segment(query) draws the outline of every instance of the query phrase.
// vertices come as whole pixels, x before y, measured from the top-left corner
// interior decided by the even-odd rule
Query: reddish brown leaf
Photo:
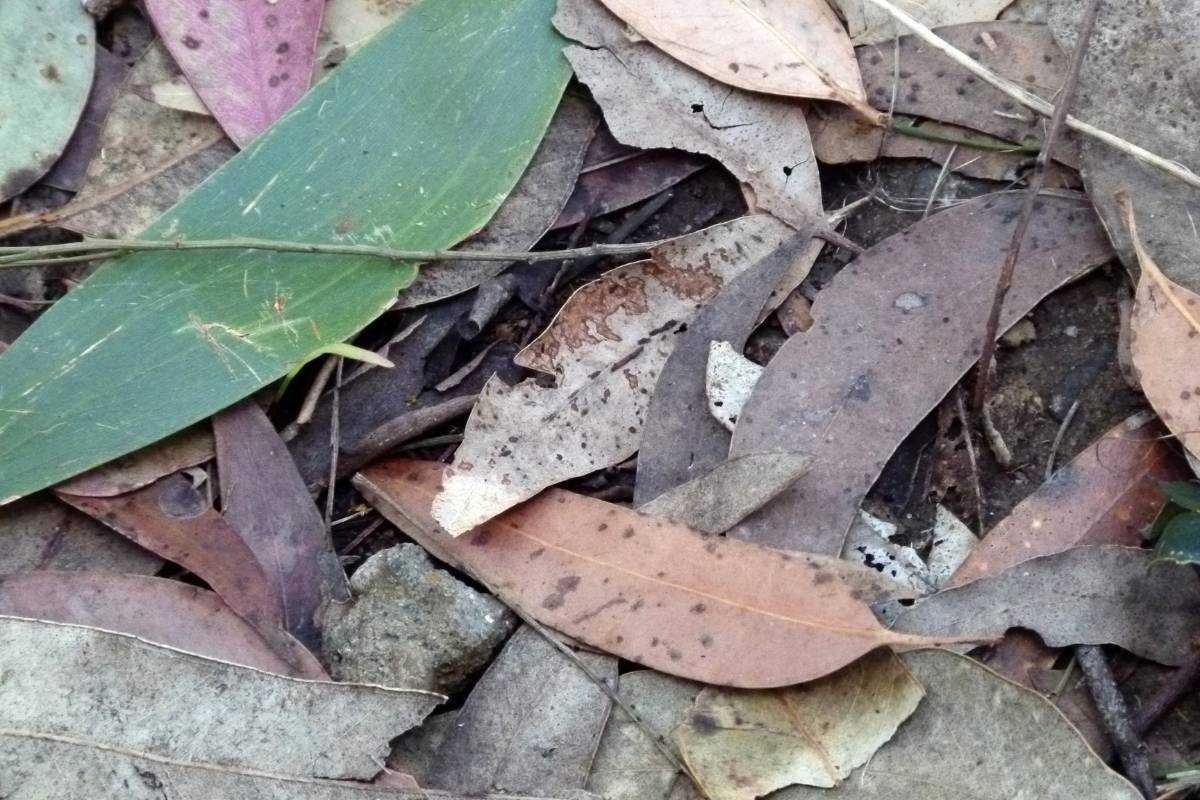
[[[281,627],[282,612],[278,599],[271,591],[269,581],[251,549],[184,477],[175,474],[135,492],[110,498],[90,498],[60,493],[60,498],[160,556],[188,569],[207,582],[226,604],[258,631],[280,657],[300,669],[307,654]]]
[[[946,589],[996,574],[1029,559],[1056,553],[1081,545],[1138,545],[1143,531],[1165,503],[1158,482],[1179,479],[1186,471],[1169,445],[1159,424],[1134,416],[1108,431],[1021,503],[985,537],[951,579]]]
[[[316,615],[325,602],[350,600],[349,587],[322,518],[284,442],[260,407],[252,399],[242,402],[214,417],[213,426],[217,450],[223,517],[253,551],[281,608],[283,628],[311,648],[317,646],[321,638]]]
[[[89,626],[126,634],[204,656],[280,674],[329,680],[321,665],[310,655],[299,671],[281,659],[251,626],[234,613],[215,593],[186,583],[145,576],[71,572],[39,571],[0,577],[0,614]]]
[[[370,467],[354,479],[357,487],[382,513],[438,557],[475,574],[540,621],[595,647],[661,671],[714,684],[753,688],[774,687],[809,681],[833,671],[874,649],[887,644],[932,646],[940,640],[896,634],[880,626],[870,610],[875,573],[838,559],[784,553],[721,537],[708,537],[610,503],[552,489],[460,537],[450,538],[434,522],[429,509],[441,483],[444,464],[396,460]]]
[[[200,464],[212,459],[214,452],[213,436],[206,425],[186,429],[159,442],[84,473],[57,486],[56,491],[73,495],[92,497],[111,497],[141,488],[173,472]]]

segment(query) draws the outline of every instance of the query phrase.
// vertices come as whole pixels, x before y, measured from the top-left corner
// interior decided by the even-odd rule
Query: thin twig
[[[333,512],[340,446],[340,389],[342,384],[343,362],[343,357],[337,356],[336,362],[331,401],[330,438],[330,467],[326,492],[324,520],[326,530],[332,534],[332,526]]]
[[[951,168],[951,166],[959,145],[955,144],[951,148],[934,183],[922,214],[922,219],[927,218],[930,213],[944,181]]]
[[[986,525],[986,519],[984,515],[985,501],[973,443],[971,436],[972,427],[969,420],[963,399],[961,387],[956,387],[955,396],[956,404],[962,427],[962,432],[965,442],[972,477],[973,487],[976,499],[977,523],[977,530],[981,535]]]
[[[1077,397],[1070,407],[1061,424],[1054,438],[1047,460],[1044,476],[1044,480],[1048,481],[1053,477],[1056,458],[1058,452],[1065,437],[1066,432],[1073,420],[1077,412],[1080,405],[1080,401]]]
[[[1150,771],[1149,758],[1145,746],[1136,733],[1131,722],[1126,702],[1101,647],[1093,645],[1076,645],[1075,654],[1103,723],[1127,776],[1148,800],[1156,795],[1155,785]]]
[[[1200,679],[1200,649],[1194,649],[1188,660],[1171,674],[1146,701],[1139,710],[1133,724],[1136,732],[1144,737],[1177,703],[1194,690]]]
[[[1072,54],[1066,78],[1041,150],[1038,155],[1022,208],[995,287],[984,336],[972,403],[977,411],[981,411],[987,398],[990,378],[990,366],[995,350],[1003,304],[1009,290],[1022,244],[1032,218],[1038,195],[1044,184],[1051,153],[1077,92],[1083,59],[1098,15],[1100,0],[1090,0],[1082,18],[1075,48]]]
[[[869,0],[902,23],[921,39],[1011,98],[1046,117],[1053,117],[1056,110],[1055,106],[971,59],[969,55],[951,45],[917,20],[887,0]],[[1200,176],[1178,163],[1155,154],[1137,145],[1067,114],[1063,123],[1069,127],[1162,170],[1191,186],[1200,188]],[[1049,149],[1043,144],[1043,151]]]
[[[284,441],[290,441],[298,434],[301,427],[309,422],[312,418],[319,400],[336,366],[338,359],[330,357],[324,361],[318,371],[304,399],[295,419],[279,434]]]

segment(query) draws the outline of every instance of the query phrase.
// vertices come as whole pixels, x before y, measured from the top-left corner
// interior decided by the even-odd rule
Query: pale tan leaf
[[[833,100],[862,109],[869,119],[877,115],[865,106],[865,97],[849,37],[825,0],[660,0],[650,3],[627,0],[603,0],[604,4],[642,36],[678,60],[722,82],[748,90],[794,97]]]
[[[1011,683],[970,659],[935,649],[904,655],[905,662],[926,690],[926,698],[893,738],[840,786],[829,789],[794,786],[772,796],[772,800],[1007,800],[1018,798],[1045,800],[1138,800],[1140,794],[1096,755],[1054,705],[1040,695]]]
[[[673,732],[673,740],[706,795],[713,800],[750,800],[794,783],[828,788],[840,783],[894,735],[898,727],[916,710],[925,690],[898,657],[889,650],[879,650],[822,679],[799,686],[769,691],[738,691],[709,688],[701,692],[687,721]]]
[[[487,383],[471,415],[445,489],[435,505],[435,517],[453,534],[465,532],[548,486],[630,458],[638,448],[642,419],[659,373],[675,342],[676,334],[722,286],[788,238],[791,229],[768,215],[741,218],[689,235],[654,252],[652,259],[618,267],[573,294],[544,332],[516,357],[521,366],[555,375],[558,385],[545,389],[533,378],[510,387],[495,377]]]
[[[1013,0],[897,0],[900,7],[929,27],[994,20]],[[850,37],[855,45],[879,43],[910,32],[907,28],[893,20],[891,16],[866,0],[831,0],[846,21]]]

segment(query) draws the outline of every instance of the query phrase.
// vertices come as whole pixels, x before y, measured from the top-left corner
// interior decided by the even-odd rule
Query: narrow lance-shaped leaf
[[[422,3],[354,54],[280,122],[149,228],[148,237],[202,239],[244,236],[424,249],[450,246],[485,223],[528,164],[569,76],[551,25],[552,0],[504,0],[483,4],[462,0]],[[106,266],[52,308],[0,360],[0,500],[14,499],[144,445],[206,416],[269,383],[313,352],[351,336],[393,302],[396,290],[411,282],[415,269],[370,258],[229,250],[134,254]]]

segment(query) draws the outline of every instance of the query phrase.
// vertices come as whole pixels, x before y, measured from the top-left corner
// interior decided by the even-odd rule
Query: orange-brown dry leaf
[[[370,467],[354,478],[358,490],[383,514],[438,557],[473,574],[541,622],[593,646],[660,671],[712,684],[764,689],[804,682],[825,675],[886,644],[929,646],[938,640],[893,633],[878,624],[868,604],[876,599],[874,572],[835,558],[790,554],[720,537],[708,537],[610,503],[552,489],[456,539],[442,532],[431,516],[431,504],[441,485],[444,464],[398,459]]]
[[[144,448],[88,471],[55,487],[57,491],[73,495],[93,497],[110,497],[140,489],[171,473],[204,463],[214,458],[214,441],[212,433],[207,425],[191,427]]]
[[[865,94],[849,36],[825,0],[661,0],[651,3],[628,0],[603,0],[604,5],[642,36],[673,57],[721,82],[748,90],[780,95],[837,101],[863,110],[868,119],[877,116],[865,103]]]
[[[989,532],[951,579],[946,589],[996,574],[1029,559],[1056,553],[1081,545],[1138,545],[1142,531],[1154,518],[1165,502],[1158,483],[1180,478],[1185,472],[1159,425],[1138,414],[1110,429],[1021,503]]]

